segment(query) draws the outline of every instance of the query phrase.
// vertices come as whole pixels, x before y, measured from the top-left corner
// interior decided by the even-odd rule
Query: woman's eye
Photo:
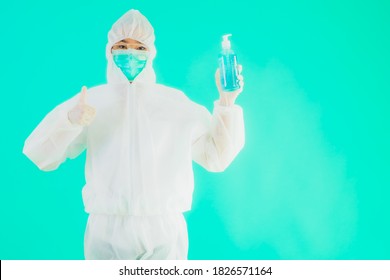
[[[142,50],[143,51],[147,49],[143,46],[140,46],[136,49],[138,50]]]
[[[126,46],[124,45],[119,45],[118,48],[121,49],[126,49]]]

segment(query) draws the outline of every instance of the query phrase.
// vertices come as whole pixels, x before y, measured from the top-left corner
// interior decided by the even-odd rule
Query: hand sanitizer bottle
[[[236,90],[240,88],[238,79],[237,60],[236,54],[234,52],[231,48],[231,42],[229,41],[229,37],[231,34],[221,36],[223,37],[222,46],[222,50],[219,56],[219,60],[220,76],[222,89],[225,91],[232,91]]]

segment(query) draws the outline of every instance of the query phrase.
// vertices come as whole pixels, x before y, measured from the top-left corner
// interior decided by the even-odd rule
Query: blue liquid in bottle
[[[222,88],[225,91],[232,91],[236,90],[240,88],[238,77],[237,62],[237,57],[233,50],[231,49],[231,45],[228,37],[232,35],[230,34],[223,36],[222,46],[222,50],[219,56],[220,79]]]

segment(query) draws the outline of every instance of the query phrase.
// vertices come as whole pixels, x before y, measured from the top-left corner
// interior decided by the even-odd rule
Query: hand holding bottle
[[[86,126],[90,124],[93,120],[95,117],[96,113],[96,109],[86,104],[87,94],[87,89],[84,85],[79,95],[79,100],[77,104],[73,109],[68,112],[68,117],[69,121],[73,124],[77,124],[82,126]]]
[[[238,76],[237,77],[239,81],[239,88],[233,91],[224,91],[221,85],[220,70],[218,67],[215,76],[216,86],[217,86],[220,96],[220,105],[226,106],[230,106],[234,104],[236,99],[241,92],[243,91],[244,83],[244,79],[241,73],[243,68],[241,64],[237,65]]]
[[[242,66],[237,63],[237,57],[236,53],[232,50],[231,45],[229,38],[233,34],[227,34],[222,36],[222,49],[218,57],[219,65],[215,76],[216,80],[217,87],[219,91],[220,95],[220,104],[224,106],[229,106],[233,105],[238,95],[242,92],[243,88],[243,77],[241,74],[242,70]]]

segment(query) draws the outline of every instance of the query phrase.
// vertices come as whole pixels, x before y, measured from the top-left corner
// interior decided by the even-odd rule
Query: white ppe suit
[[[90,214],[85,235],[85,258],[90,259],[186,259],[188,248],[186,224],[182,213],[191,209],[192,196],[194,184],[192,165],[192,159],[208,170],[215,172],[222,171],[227,167],[244,145],[244,125],[242,109],[236,105],[225,107],[215,101],[213,116],[205,108],[191,101],[179,90],[156,84],[152,62],[156,52],[154,44],[154,31],[147,19],[136,10],[130,10],[115,23],[109,33],[106,54],[108,62],[107,73],[107,84],[88,89],[88,104],[96,109],[96,117],[90,125],[84,127],[70,122],[67,114],[77,103],[78,95],[59,105],[48,114],[26,140],[23,152],[42,170],[50,171],[55,169],[68,158],[75,158],[86,149],[85,185],[82,191],[83,200],[86,212]],[[131,38],[139,41],[147,46],[150,52],[146,67],[137,77],[133,83],[129,83],[118,67],[113,62],[111,51],[112,45],[125,38]]]

